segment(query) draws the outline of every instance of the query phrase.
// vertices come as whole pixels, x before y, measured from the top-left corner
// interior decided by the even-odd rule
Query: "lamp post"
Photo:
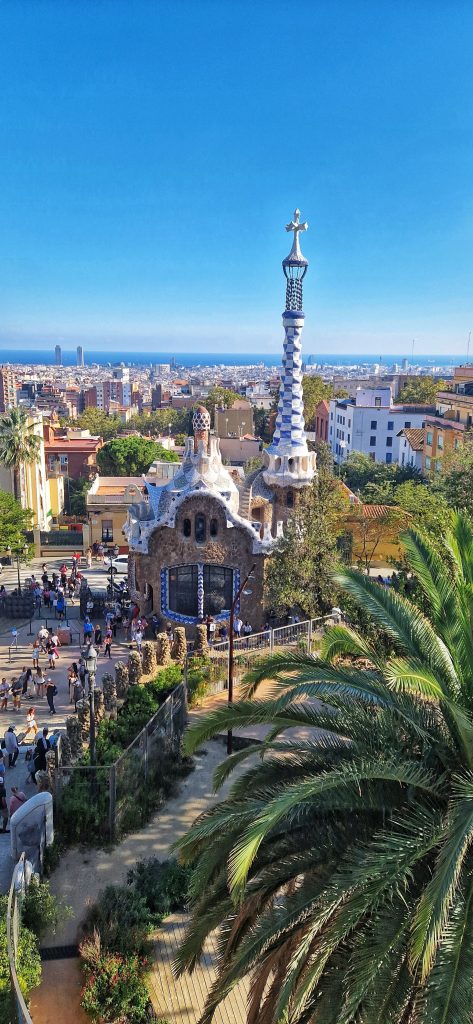
[[[28,550],[28,546],[25,542],[21,547],[14,548],[13,550],[9,544],[6,549],[7,554],[11,561],[12,554],[15,557],[17,568],[18,590],[19,594],[22,594],[21,586],[20,571],[20,562],[21,556],[26,557]]]
[[[108,550],[108,556],[110,564],[109,572],[110,574],[110,597],[113,598],[113,560],[118,556],[119,552],[119,547],[115,544],[113,548]]]
[[[95,708],[94,699],[95,679],[97,659],[97,652],[92,643],[89,643],[83,654],[86,669],[88,676],[88,693],[90,717],[90,731],[89,746],[90,764],[95,767],[96,761],[96,741],[95,718]]]
[[[233,685],[234,663],[234,620],[236,607],[242,593],[249,594],[252,592],[245,589],[246,585],[253,577],[256,564],[253,564],[250,571],[244,579],[235,595],[230,608],[229,627],[229,647],[228,670],[228,704],[230,705],[233,701]],[[233,751],[233,736],[232,731],[230,728],[227,733],[227,754],[230,755]]]

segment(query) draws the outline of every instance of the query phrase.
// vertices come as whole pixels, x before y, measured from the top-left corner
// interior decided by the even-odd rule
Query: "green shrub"
[[[26,892],[22,908],[22,919],[25,926],[33,931],[39,939],[49,930],[55,932],[58,923],[72,917],[72,910],[62,901],[58,901],[50,889],[49,881],[39,881],[33,876]]]
[[[18,979],[22,993],[27,998],[30,991],[41,982],[41,962],[37,939],[33,932],[21,925],[19,935],[17,962],[17,971]],[[3,1024],[7,1024],[17,1018],[12,1016],[12,1002],[9,963],[7,947],[7,925],[6,918],[8,898],[2,895],[0,899],[0,1013]]]
[[[193,707],[202,701],[208,694],[210,687],[209,677],[210,669],[209,659],[194,657],[189,662],[187,676],[187,690],[189,707]]]
[[[159,924],[167,914],[184,909],[187,903],[191,872],[190,867],[179,864],[176,860],[172,859],[161,862],[155,856],[146,860],[138,862],[127,874],[127,883],[134,887],[134,891],[143,898],[155,924]]]
[[[127,956],[102,950],[99,942],[95,937],[81,945],[80,951],[85,978],[81,1004],[93,1022],[112,1024],[121,1024],[125,1021],[129,1024],[144,1024],[148,1019],[149,996],[143,977],[143,971],[147,965],[136,955]]]
[[[83,926],[84,934],[89,937],[96,932],[99,936],[101,950],[126,955],[140,954],[147,948],[147,938],[153,922],[145,900],[139,893],[129,886],[109,885],[100,894],[97,901],[90,909]]]

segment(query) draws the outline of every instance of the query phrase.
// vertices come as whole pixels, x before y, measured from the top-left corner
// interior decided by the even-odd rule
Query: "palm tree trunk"
[[[12,469],[13,485],[13,495],[17,500],[21,501],[21,497],[20,474],[19,467],[15,467]]]

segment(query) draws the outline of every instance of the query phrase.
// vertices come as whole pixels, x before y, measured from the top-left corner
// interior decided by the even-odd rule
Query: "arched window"
[[[286,504],[288,508],[293,508],[294,506],[294,494],[292,490],[288,490],[287,492],[286,499]]]
[[[216,537],[218,533],[218,521],[216,518],[212,518],[210,522],[210,536],[212,537]]]
[[[183,535],[187,538],[191,536],[191,521],[188,517],[183,520]]]
[[[205,543],[206,537],[206,520],[204,515],[199,514],[195,516],[195,542],[201,544]]]

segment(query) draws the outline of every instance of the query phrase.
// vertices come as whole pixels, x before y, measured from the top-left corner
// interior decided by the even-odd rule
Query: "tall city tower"
[[[298,489],[311,483],[316,472],[316,455],[308,449],[304,426],[302,375],[301,337],[304,324],[303,301],[303,283],[308,267],[308,262],[301,252],[299,235],[308,229],[308,222],[300,223],[300,211],[296,208],[293,219],[286,227],[286,231],[293,232],[293,243],[290,253],[282,262],[286,283],[286,299],[283,323],[285,334],[283,356],[283,369],[275,429],[272,443],[263,453],[264,464],[263,475],[265,482],[271,487]]]

